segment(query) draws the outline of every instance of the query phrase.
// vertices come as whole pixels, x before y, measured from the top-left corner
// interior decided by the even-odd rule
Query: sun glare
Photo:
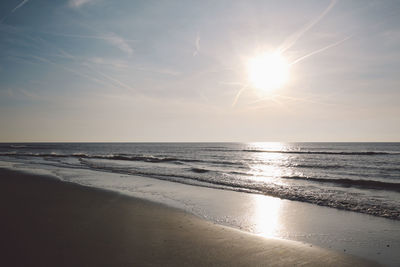
[[[249,60],[247,68],[248,74],[248,78],[252,86],[259,89],[267,91],[277,89],[281,87],[288,81],[289,77],[289,65],[283,56],[279,53],[275,52],[276,53],[267,53],[261,54]]]

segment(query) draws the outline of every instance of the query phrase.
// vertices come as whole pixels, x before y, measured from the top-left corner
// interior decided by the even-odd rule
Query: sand
[[[1,266],[377,266],[374,263],[344,254],[296,242],[276,239],[268,239],[206,221],[185,212],[159,204],[118,194],[59,181],[53,178],[0,169],[0,209],[1,213],[0,230],[0,249],[1,253],[0,262]]]

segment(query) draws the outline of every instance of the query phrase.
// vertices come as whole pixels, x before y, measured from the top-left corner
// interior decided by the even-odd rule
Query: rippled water
[[[400,220],[400,143],[36,143],[20,144],[0,144],[0,160],[38,164],[63,168],[75,168],[92,169],[100,171],[137,175],[199,186],[211,187],[253,193],[258,193],[325,206],[365,213],[377,216]]]

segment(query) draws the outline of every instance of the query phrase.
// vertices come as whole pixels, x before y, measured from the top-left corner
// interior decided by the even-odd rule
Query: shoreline
[[[47,177],[0,169],[1,209],[5,219],[0,223],[2,231],[2,249],[5,257],[1,260],[9,266],[28,265],[108,265],[189,265],[230,265],[243,266],[267,264],[282,266],[297,264],[339,266],[361,265],[366,266],[376,266],[376,263],[341,253],[303,244],[293,241],[265,238],[209,222],[182,211],[149,201],[126,196],[106,190],[100,190],[60,181]]]

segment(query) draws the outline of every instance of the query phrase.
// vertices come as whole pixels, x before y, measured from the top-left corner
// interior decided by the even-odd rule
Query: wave
[[[196,168],[193,168],[189,169],[193,172],[198,173],[205,173],[210,171],[206,169]]]
[[[206,163],[226,165],[239,166],[243,166],[243,164],[239,162],[225,161],[206,160],[186,158],[156,156],[149,155],[149,156],[136,155],[132,156],[124,155],[80,155],[76,157],[94,159],[120,160],[129,161],[139,161],[153,163],[172,163],[176,164],[189,163]]]
[[[284,176],[280,178],[286,179],[297,180],[302,180],[314,182],[336,184],[345,187],[358,187],[366,189],[387,190],[391,191],[400,192],[400,183],[385,182],[373,180],[349,179],[343,178],[339,179],[319,178],[308,177],[296,176]]]
[[[366,155],[370,156],[377,155],[399,155],[400,153],[392,152],[378,152],[372,151],[360,152],[352,151],[354,152],[340,151],[336,152],[332,151],[279,151],[259,150],[242,150],[245,152],[257,152],[272,153],[276,153],[297,154],[303,154],[332,155]]]
[[[247,149],[238,150],[230,149],[225,149],[213,150],[209,149],[209,151],[224,152],[242,152],[263,153],[272,153],[293,154],[306,154],[327,155],[364,155],[368,156],[381,155],[400,155],[400,152],[394,152],[372,151],[309,151],[287,150],[269,150]]]
[[[283,167],[300,168],[324,169],[337,169],[346,167],[347,166],[336,164],[329,165],[325,165],[307,164],[291,164]]]
[[[44,150],[51,149],[52,147],[52,146],[47,144],[41,145],[30,143],[32,144],[11,144],[7,145],[8,148],[17,149],[27,149]]]
[[[326,194],[323,193],[325,189],[317,193],[307,190],[302,190],[298,187],[288,186],[272,183],[262,183],[249,179],[239,180],[223,179],[220,177],[217,179],[213,179],[203,176],[196,176],[180,174],[157,173],[150,171],[113,169],[103,166],[91,166],[106,171],[107,171],[147,177],[198,186],[250,193],[262,194],[277,197],[282,199],[286,199],[310,203],[322,206],[324,206],[363,213],[396,220],[400,220],[400,210],[388,206],[384,203],[364,202],[359,202],[357,198],[331,198],[332,191],[328,189]]]
[[[39,153],[28,152],[13,151],[9,152],[0,152],[0,156],[31,157],[54,158],[65,158],[72,157],[70,158],[89,159],[111,160],[130,161],[137,161],[151,163],[169,163],[179,165],[187,163],[212,164],[225,167],[230,166],[241,169],[245,169],[248,170],[252,163],[248,159],[238,160],[220,160],[202,159],[166,156],[124,154],[93,154],[95,155],[80,152],[69,154],[65,154],[53,152],[49,153]],[[286,168],[322,169],[353,169],[358,167],[356,166],[341,164],[323,164],[301,163],[291,163],[279,165],[279,167]],[[367,166],[363,166],[364,169],[371,169],[383,171],[399,171],[400,167],[387,167]],[[283,153],[294,153],[288,151]],[[265,164],[261,160],[259,163]],[[305,154],[310,152],[301,152]],[[267,152],[274,153],[273,151],[269,151]],[[254,152],[258,150],[250,150]],[[243,174],[242,172],[237,174]]]
[[[55,153],[22,153],[13,151],[15,152],[4,152],[0,153],[0,156],[11,156],[34,157],[43,157],[66,158],[70,157],[74,158],[87,159],[97,159],[110,160],[133,161],[138,161],[152,163],[172,163],[176,164],[189,163],[200,163],[225,165],[229,165],[239,167],[245,167],[246,165],[241,162],[229,161],[207,160],[185,158],[169,157],[165,156],[141,155],[115,154],[96,155],[92,155],[84,153],[63,154]]]
[[[23,145],[11,145],[8,147],[13,148],[26,148],[29,146]]]

